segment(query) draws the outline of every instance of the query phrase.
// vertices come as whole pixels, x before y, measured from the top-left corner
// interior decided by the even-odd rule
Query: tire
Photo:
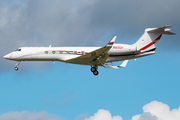
[[[18,69],[18,67],[17,67],[14,68],[16,72]]]
[[[96,68],[95,67],[91,67],[91,72],[97,71],[96,70]]]
[[[98,71],[94,71],[93,73],[96,77],[99,73]]]

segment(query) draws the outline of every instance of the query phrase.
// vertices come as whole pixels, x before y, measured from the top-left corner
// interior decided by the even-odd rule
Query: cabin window
[[[48,51],[45,51],[45,54],[48,54]]]
[[[81,51],[82,55],[84,55],[84,51]]]
[[[74,51],[74,54],[77,54],[77,51]]]
[[[55,51],[52,51],[53,54],[55,54]]]
[[[70,54],[70,51],[67,51],[67,54]]]
[[[61,54],[64,52],[62,51],[58,52]]]

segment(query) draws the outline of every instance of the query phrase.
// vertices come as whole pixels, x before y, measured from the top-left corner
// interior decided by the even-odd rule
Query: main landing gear
[[[91,73],[92,71],[94,75],[97,76],[99,72],[97,71],[97,67],[91,67]]]
[[[19,61],[16,63],[16,67],[14,69],[16,72],[18,69],[18,65],[19,65],[21,61]]]

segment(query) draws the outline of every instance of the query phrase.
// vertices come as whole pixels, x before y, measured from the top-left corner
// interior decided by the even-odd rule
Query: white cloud
[[[143,107],[143,114],[135,115],[133,116],[131,120],[180,120],[180,106],[178,109],[174,109],[170,110],[170,107],[168,105],[161,102],[155,101],[153,101],[149,103],[144,106]],[[119,120],[123,120],[121,116],[113,116],[112,118],[111,112],[107,110],[100,109],[93,115],[95,116],[86,117],[85,120]],[[80,120],[84,120],[85,119],[78,119]]]
[[[161,102],[155,101],[153,101],[143,106],[143,114],[135,115],[133,116],[131,120],[180,120],[180,106],[178,109],[174,109],[170,110],[170,108],[168,105]],[[0,120],[61,120],[59,119],[61,118],[54,114],[49,114],[45,111],[39,112],[40,113],[33,111],[35,112],[30,112],[24,111],[22,112],[13,112],[5,113],[0,115]],[[112,116],[109,110],[99,109],[93,116],[87,117],[86,118],[87,114],[86,113],[81,115],[77,116],[75,120],[123,120],[121,116],[117,115],[118,116]]]
[[[153,116],[150,112],[146,112],[141,115],[137,115],[133,116],[132,120],[158,120],[158,119],[154,114]]]
[[[156,101],[152,101],[151,103],[146,104],[143,108],[143,114],[139,115],[136,115],[132,117],[132,120],[180,120],[180,106],[178,109],[174,109],[170,110],[170,107],[168,105],[161,102]]]
[[[96,112],[98,113],[93,114],[95,115],[88,118],[85,118],[85,120],[122,120],[122,117],[120,116],[114,116],[112,117],[110,112],[106,110],[102,109],[101,109]]]
[[[40,112],[38,113],[34,111],[35,112],[30,112],[24,111],[22,112],[13,112],[5,113],[0,115],[0,120],[60,120],[60,117],[56,116],[58,115],[53,114],[49,114],[45,111]]]
[[[78,115],[75,120],[85,120],[86,116],[87,118],[87,113],[79,115]]]

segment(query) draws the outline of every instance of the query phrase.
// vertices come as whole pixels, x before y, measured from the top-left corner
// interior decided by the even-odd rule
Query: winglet
[[[106,46],[107,47],[112,47],[112,46],[114,43],[117,37],[118,36],[114,36],[109,42]]]
[[[128,62],[128,60],[126,60],[119,66],[117,67],[126,67],[126,66]]]

